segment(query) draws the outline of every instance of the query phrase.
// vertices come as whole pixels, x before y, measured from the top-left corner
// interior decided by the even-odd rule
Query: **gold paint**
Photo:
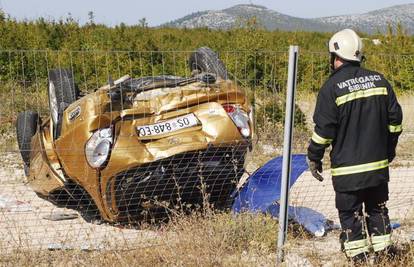
[[[111,89],[107,86],[101,88],[95,92],[87,95],[73,103],[67,108],[63,115],[61,135],[57,140],[52,140],[50,122],[44,123],[32,140],[33,153],[31,155],[31,163],[29,183],[35,191],[46,196],[52,191],[63,186],[62,179],[55,170],[61,166],[66,174],[66,179],[74,181],[83,187],[89,194],[97,206],[103,218],[108,221],[117,221],[117,213],[114,196],[111,191],[111,207],[107,206],[106,195],[107,188],[114,191],[114,179],[109,180],[119,173],[138,166],[181,153],[203,149],[213,145],[235,145],[241,142],[245,142],[233,122],[222,107],[223,104],[237,104],[248,113],[252,110],[243,91],[230,81],[219,81],[215,84],[207,86],[202,83],[195,83],[180,87],[170,88],[160,88],[138,94],[130,104],[111,103],[108,93]],[[109,160],[104,168],[100,170],[90,167],[85,156],[85,145],[95,130],[113,125],[114,131],[114,142]],[[199,120],[201,125],[156,137],[150,140],[139,138],[136,130],[136,126],[151,124],[184,115],[193,112]],[[67,114],[78,106],[82,111],[77,119],[70,121]],[[108,181],[112,184],[107,187]],[[41,143],[45,143],[43,149]],[[253,128],[252,121],[250,127]]]

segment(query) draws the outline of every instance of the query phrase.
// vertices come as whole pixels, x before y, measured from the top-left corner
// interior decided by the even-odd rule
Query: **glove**
[[[320,161],[312,161],[308,159],[308,165],[312,175],[315,178],[319,181],[321,182],[325,179],[319,174],[323,172],[322,168],[322,162]]]

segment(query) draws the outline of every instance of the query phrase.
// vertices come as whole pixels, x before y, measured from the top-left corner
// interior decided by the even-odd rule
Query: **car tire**
[[[36,134],[38,122],[39,120],[39,116],[37,112],[31,111],[26,111],[19,113],[17,118],[16,125],[16,132],[18,145],[24,164],[24,170],[27,177],[29,173],[30,160],[31,144],[32,137]]]
[[[69,69],[54,69],[49,71],[49,85],[48,92],[50,113],[52,120],[54,124],[54,137],[57,138],[60,134],[63,113],[66,108],[72,103],[76,101],[79,95],[79,92],[74,81],[72,73]]]
[[[211,49],[207,47],[201,47],[191,54],[189,60],[189,65],[192,72],[195,71],[211,73],[216,75],[216,77],[226,80],[228,75],[226,68],[224,64],[218,56],[218,54]]]

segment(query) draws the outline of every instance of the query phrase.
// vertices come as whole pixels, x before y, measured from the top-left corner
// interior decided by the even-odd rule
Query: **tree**
[[[0,22],[4,22],[6,18],[6,15],[4,11],[0,8]]]
[[[95,20],[95,16],[93,11],[89,11],[88,13],[88,17],[89,21],[88,23],[91,25],[95,25],[94,18]]]
[[[148,27],[148,23],[146,18],[144,17],[140,19],[138,23],[139,26],[144,28]]]

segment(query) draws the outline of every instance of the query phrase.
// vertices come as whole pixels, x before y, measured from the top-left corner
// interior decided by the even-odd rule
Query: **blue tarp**
[[[234,192],[235,200],[232,209],[234,213],[247,212],[258,212],[267,213],[278,219],[280,206],[278,202],[281,194],[282,157],[277,157],[268,162],[249,177],[247,182],[239,192]],[[316,236],[323,236],[327,230],[340,227],[328,222],[325,216],[319,212],[306,207],[296,207],[288,206],[289,219],[303,226],[307,231]],[[295,183],[302,174],[308,167],[306,160],[306,155],[292,155],[290,187]],[[391,224],[393,229],[400,227],[399,222]]]
[[[268,211],[270,205],[271,205],[280,199],[281,189],[282,163],[283,157],[277,157],[268,162],[249,177],[248,181],[240,191],[233,205],[233,211],[240,212],[244,210],[249,211],[260,211],[264,212]],[[292,158],[290,187],[294,184],[301,174],[308,169],[306,161],[306,155],[293,155]]]
[[[277,218],[279,215],[279,202],[281,191],[282,157],[278,157],[271,160],[249,177],[248,181],[238,193],[235,199],[232,209],[236,214],[244,211],[268,213]],[[327,226],[327,221],[324,215],[314,210],[304,207],[295,207],[289,206],[289,218],[297,222],[314,235],[320,236],[324,234]],[[291,173],[290,188],[308,167],[306,160],[306,155],[292,155]]]

